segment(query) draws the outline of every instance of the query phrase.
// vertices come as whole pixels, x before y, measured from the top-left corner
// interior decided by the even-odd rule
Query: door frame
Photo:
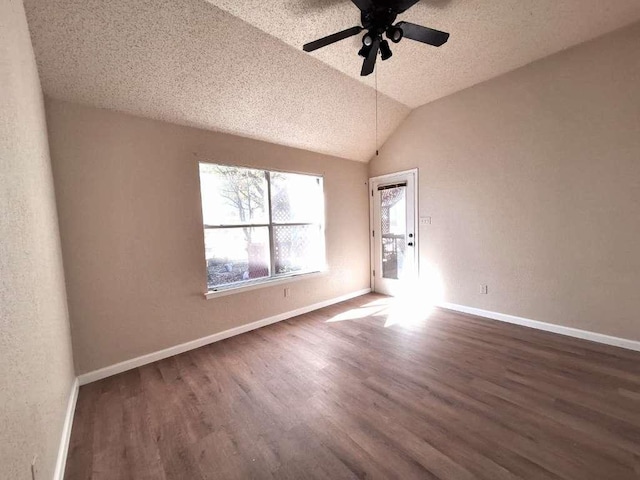
[[[371,291],[375,293],[375,281],[376,277],[374,274],[375,268],[377,264],[375,256],[376,255],[374,231],[375,222],[374,215],[374,185],[378,183],[382,183],[395,177],[402,176],[413,176],[414,190],[413,200],[414,204],[414,243],[416,280],[418,280],[420,275],[419,224],[419,186],[418,182],[419,178],[419,168],[414,168],[407,170],[391,173],[369,178],[368,187],[370,191],[369,200],[369,216],[370,262],[370,281]],[[381,271],[376,273],[381,276]]]

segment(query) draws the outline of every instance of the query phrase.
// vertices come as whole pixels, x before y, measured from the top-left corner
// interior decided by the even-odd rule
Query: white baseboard
[[[65,469],[74,416],[79,387],[79,382],[77,378],[73,382],[69,398],[65,418],[63,425],[61,437],[53,479],[54,480],[63,480]]]
[[[79,384],[84,385],[132,369],[182,353],[228,338],[284,320],[369,293],[371,289],[367,288],[338,297],[263,319],[191,341],[148,354],[128,360],[97,370],[83,374],[78,376]]]
[[[539,321],[511,315],[460,305],[449,303],[440,303],[439,307],[446,309],[501,321],[550,332],[614,346],[636,351],[640,351],[640,341],[636,341],[575,328],[554,324]]]

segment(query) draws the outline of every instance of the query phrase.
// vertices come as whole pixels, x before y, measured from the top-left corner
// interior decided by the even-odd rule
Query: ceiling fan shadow
[[[440,9],[444,8],[450,4],[454,0],[421,0],[413,7],[416,8],[420,8],[420,6],[427,7],[439,8]]]
[[[330,9],[339,5],[348,4],[355,6],[351,0],[290,0],[285,4],[288,11],[296,15],[303,16],[315,12],[321,12]],[[441,9],[446,7],[454,0],[419,0],[412,8],[432,8]],[[387,2],[393,4],[393,0]]]
[[[286,5],[288,11],[297,15],[306,15],[312,12],[320,12],[341,4],[351,4],[351,0],[289,0]]]

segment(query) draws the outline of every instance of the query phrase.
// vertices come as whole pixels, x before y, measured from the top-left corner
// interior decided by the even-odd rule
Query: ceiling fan
[[[391,57],[392,53],[388,41],[382,38],[383,34],[394,43],[398,43],[403,37],[438,47],[446,43],[449,37],[448,33],[414,24],[409,22],[401,21],[393,25],[398,14],[402,13],[420,1],[418,0],[351,0],[361,11],[361,26],[355,26],[308,43],[303,46],[303,51],[310,52],[358,34],[364,30],[368,30],[362,39],[362,47],[358,53],[364,60],[360,76],[367,76],[374,71],[378,50],[383,61]]]

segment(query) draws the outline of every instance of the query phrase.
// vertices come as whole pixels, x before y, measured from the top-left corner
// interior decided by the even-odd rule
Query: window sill
[[[223,288],[219,290],[206,292],[204,295],[207,300],[258,289],[295,282],[299,280],[321,277],[327,275],[328,271],[320,271],[298,274],[260,281],[250,284]]]

